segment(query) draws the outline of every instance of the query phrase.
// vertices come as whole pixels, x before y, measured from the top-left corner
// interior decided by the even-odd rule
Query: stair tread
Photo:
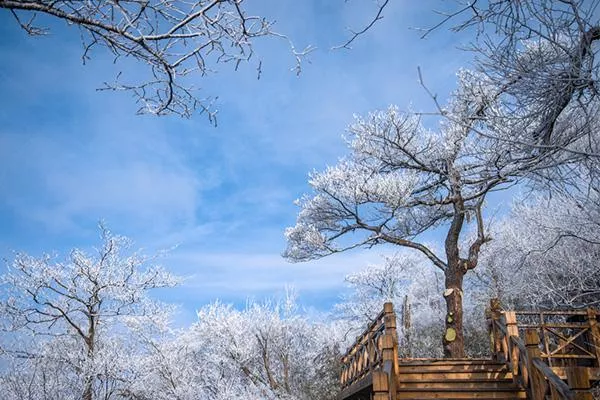
[[[525,390],[519,387],[497,388],[435,388],[417,388],[413,387],[409,388],[398,387],[396,391],[421,392],[494,392],[498,391],[505,392],[522,392]]]
[[[446,371],[441,371],[412,372],[403,372],[398,374],[403,380],[420,379],[447,379],[448,376],[457,377],[461,376],[465,379],[512,379],[513,375],[511,371],[466,371],[462,370]]]
[[[416,400],[427,399],[495,399],[527,399],[527,392],[426,392],[410,391],[404,392],[400,391],[396,393],[398,399]]]
[[[476,361],[474,362],[481,361],[495,361],[494,359],[485,357],[473,358],[468,357],[458,358],[446,358],[442,357],[426,358],[428,357],[422,358],[417,357],[411,358],[403,358],[399,357],[400,362],[401,361],[405,361],[409,362],[414,361],[418,362],[423,361]]]
[[[413,365],[409,366],[399,366],[398,373],[400,374],[407,373],[429,373],[452,372],[484,372],[495,373],[510,372],[506,366],[496,366],[492,367],[488,366],[478,366],[456,365],[436,365],[426,366]]]
[[[485,397],[481,396],[473,397],[467,396],[455,397],[457,396],[451,397],[427,397],[431,399],[444,400],[469,400],[475,398],[481,400],[495,400],[499,399],[510,400],[517,400],[526,399],[525,392],[519,396],[501,396],[503,397],[491,396]],[[400,397],[398,398],[402,399],[411,400],[413,397]],[[414,397],[413,399],[421,399],[424,397]]]
[[[443,363],[466,364],[478,364],[476,365],[485,364],[504,364],[496,360],[490,359],[486,359],[454,358],[438,358],[408,359],[404,359],[400,358],[399,361],[400,364],[418,364]]]
[[[454,363],[438,362],[433,363],[423,363],[419,364],[415,363],[400,363],[398,364],[400,368],[405,367],[407,368],[412,367],[417,367],[424,368],[442,366],[449,366],[466,367],[481,368],[483,367],[488,368],[495,368],[506,367],[506,364],[502,363],[478,363],[474,364],[470,363]]]
[[[421,383],[425,382],[430,383],[456,383],[479,382],[499,382],[504,383],[513,382],[512,378],[466,378],[452,379],[454,378],[448,379],[441,378],[439,379],[408,379],[410,380],[403,379],[399,380],[399,383]]]

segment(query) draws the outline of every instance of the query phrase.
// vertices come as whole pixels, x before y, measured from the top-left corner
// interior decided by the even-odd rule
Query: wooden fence
[[[593,309],[565,311],[503,311],[498,300],[492,300],[487,315],[492,354],[492,358],[505,363],[512,374],[514,382],[526,390],[530,400],[593,400],[590,391],[591,380],[600,380],[600,312]],[[374,400],[396,400],[397,378],[399,370],[398,345],[395,314],[391,303],[385,303],[384,308],[368,326],[342,358],[342,368],[340,381],[342,390],[338,398],[357,398],[364,395]]]
[[[529,398],[533,400],[541,400],[549,396],[550,399],[591,400],[590,385],[590,373],[599,371],[600,355],[600,326],[598,321],[600,313],[592,309],[585,310],[532,312],[528,311],[502,311],[498,300],[493,299],[490,304],[488,320],[493,357],[506,363],[512,374],[515,382],[527,389]],[[567,383],[563,382],[563,377],[567,377]]]
[[[398,341],[396,327],[396,319],[392,303],[385,303],[383,309],[369,325],[365,331],[358,337],[353,345],[342,358],[341,386],[342,390],[340,397],[344,398],[346,393],[355,393],[363,389],[372,387],[373,400],[392,399],[396,397],[396,371],[398,371]]]

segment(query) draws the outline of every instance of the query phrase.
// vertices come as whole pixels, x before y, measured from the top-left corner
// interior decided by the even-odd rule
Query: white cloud
[[[169,263],[180,273],[188,276],[183,287],[216,293],[232,292],[239,295],[248,296],[258,293],[275,292],[288,285],[292,285],[300,291],[307,290],[338,290],[344,286],[344,277],[348,274],[362,268],[371,263],[379,263],[383,254],[392,253],[381,248],[380,251],[359,251],[331,256],[321,259],[303,263],[290,263],[276,253],[223,253],[189,252],[179,254],[175,253],[169,259]]]
[[[23,218],[35,220],[53,230],[74,229],[82,219],[87,222],[103,218],[136,223],[143,229],[155,225],[168,226],[175,222],[195,223],[195,213],[200,201],[200,194],[203,189],[217,184],[212,176],[204,177],[177,157],[174,149],[157,141],[153,149],[145,149],[141,146],[126,146],[135,137],[144,144],[151,134],[145,131],[145,136],[131,132],[111,133],[107,131],[95,131],[92,125],[87,138],[78,141],[53,139],[38,134],[2,135],[3,162],[5,170],[13,172],[0,176],[0,181],[6,192],[3,200]],[[128,137],[120,141],[119,136]]]

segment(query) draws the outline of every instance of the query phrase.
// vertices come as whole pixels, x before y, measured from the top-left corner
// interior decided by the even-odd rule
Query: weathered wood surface
[[[338,398],[345,398],[354,392],[361,390],[371,385],[374,398],[383,398],[391,400],[395,398],[396,386],[395,373],[398,367],[398,341],[396,327],[396,319],[392,303],[385,303],[383,309],[367,327],[342,358],[342,368],[340,381],[342,392]]]
[[[589,392],[590,380],[597,379],[597,372],[600,366],[600,338],[598,321],[600,313],[594,309],[565,311],[546,311],[542,312],[522,311],[502,311],[498,300],[493,300],[487,313],[492,351],[495,359],[506,363],[512,373],[514,382],[526,388],[528,392],[528,398],[535,400],[552,399],[587,400],[592,398]],[[568,384],[562,379],[567,378]]]
[[[391,303],[385,303],[384,308],[359,336],[343,357],[340,381],[342,388],[339,399],[369,398],[379,400],[439,398],[486,398],[493,393],[493,398],[526,398],[534,400],[591,400],[590,381],[600,381],[600,312],[593,309],[565,311],[503,311],[498,300],[492,300],[490,309],[486,313],[493,357],[489,360],[479,359],[421,359],[399,360],[396,318]]]

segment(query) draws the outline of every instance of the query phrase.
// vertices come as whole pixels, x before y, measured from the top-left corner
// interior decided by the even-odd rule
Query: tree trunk
[[[88,320],[89,320],[88,335],[84,340],[87,348],[87,357],[88,355],[87,363],[91,364],[92,370],[87,370],[87,372],[85,379],[83,396],[82,400],[93,400],[93,385],[94,381],[93,370],[94,366],[93,365],[95,353],[95,331],[97,320],[95,316],[98,312],[94,309],[89,307]],[[89,364],[86,368],[90,368]]]
[[[460,262],[449,264],[445,274],[445,289],[444,296],[446,303],[447,310],[445,322],[445,328],[443,340],[444,358],[461,358],[465,357],[464,346],[463,321],[463,293],[462,289],[463,285],[464,270],[460,266]]]
[[[92,381],[92,380],[89,376],[87,379],[86,377],[85,389],[83,395],[83,400],[93,400]]]
[[[84,390],[82,400],[93,400],[93,377],[90,370],[87,370],[91,367],[88,364],[86,367],[86,374],[84,382]],[[91,363],[93,359],[93,342],[87,339],[86,343],[88,347],[88,358],[87,363]]]
[[[451,189],[454,198],[453,205],[454,213],[451,224],[446,237],[445,246],[447,261],[445,272],[445,288],[444,297],[446,302],[447,310],[445,321],[445,328],[443,340],[444,358],[463,358],[465,354],[464,351],[462,292],[464,274],[466,273],[466,265],[460,257],[459,244],[459,240],[465,218],[465,206],[461,191],[461,184],[459,172],[449,165]]]

